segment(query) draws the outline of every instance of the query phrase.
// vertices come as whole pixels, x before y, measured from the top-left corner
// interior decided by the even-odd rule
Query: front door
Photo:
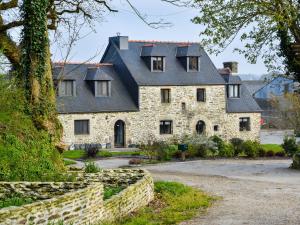
[[[114,136],[115,140],[114,143],[115,147],[125,147],[125,125],[124,121],[120,120],[119,120],[115,123],[114,132]]]

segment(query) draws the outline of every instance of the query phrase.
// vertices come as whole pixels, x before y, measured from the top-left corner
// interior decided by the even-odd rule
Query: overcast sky
[[[112,1],[112,5],[120,11],[117,13],[107,13],[105,16],[105,20],[101,23],[95,23],[95,33],[87,29],[82,30],[81,34],[86,36],[82,39],[78,41],[72,49],[70,61],[85,61],[95,55],[97,51],[101,53],[93,59],[93,62],[99,62],[107,44],[109,36],[114,36],[118,33],[125,36],[129,36],[129,39],[134,40],[189,41],[201,41],[201,37],[199,35],[200,25],[196,25],[191,22],[192,18],[197,15],[197,10],[185,8],[176,7],[158,0],[132,0],[135,6],[143,13],[148,15],[148,21],[156,21],[161,18],[173,24],[172,27],[156,29],[151,28],[141,21],[132,11],[124,1],[120,0]],[[240,55],[233,52],[233,49],[237,47],[242,46],[238,39],[234,43],[221,54],[217,56],[213,55],[210,55],[217,68],[221,68],[224,61],[239,61],[239,72],[245,74],[256,74],[260,75],[265,73],[268,71],[260,59],[257,64],[250,64]],[[61,54],[61,50],[53,42],[52,47],[53,60],[58,61],[65,57],[65,56]]]

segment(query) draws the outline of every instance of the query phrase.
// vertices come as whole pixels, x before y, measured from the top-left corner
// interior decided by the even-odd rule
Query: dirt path
[[[246,176],[239,178],[233,178],[220,175],[204,174],[197,174],[199,171],[190,172],[197,163],[188,165],[188,163],[184,165],[188,168],[182,172],[174,171],[170,168],[176,168],[176,164],[172,164],[163,166],[153,166],[148,168],[153,175],[155,179],[177,181],[199,188],[216,196],[222,196],[222,199],[218,201],[210,208],[206,214],[195,218],[191,221],[182,223],[182,225],[192,224],[193,225],[241,225],[245,224],[262,225],[300,225],[300,185],[292,180],[295,172],[291,171],[292,174],[290,182],[282,182],[262,181],[253,179],[253,175],[249,175],[249,181]],[[275,171],[276,173],[276,166],[274,166]]]

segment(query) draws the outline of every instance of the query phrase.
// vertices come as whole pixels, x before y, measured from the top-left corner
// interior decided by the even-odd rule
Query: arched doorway
[[[196,126],[196,130],[197,134],[201,135],[205,134],[205,128],[206,126],[204,121],[201,120],[197,122]]]
[[[119,120],[115,123],[114,130],[114,146],[117,147],[125,147],[125,122],[121,120]]]

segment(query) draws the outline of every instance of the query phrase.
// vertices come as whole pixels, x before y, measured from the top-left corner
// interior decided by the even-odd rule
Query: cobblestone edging
[[[50,199],[39,200],[31,204],[18,207],[9,207],[0,210],[0,225],[6,225],[23,224],[28,225],[41,224],[45,225],[50,224],[54,224],[63,221],[64,225],[69,224],[75,225],[100,223],[104,221],[111,221],[127,215],[132,212],[148,204],[154,198],[153,184],[153,180],[148,172],[141,170],[129,171],[131,170],[121,170],[116,172],[114,171],[96,174],[93,175],[93,180],[86,178],[88,182],[62,183],[27,183],[29,182],[0,183],[0,195],[6,192],[2,190],[19,191],[25,194],[28,190],[28,196],[34,196],[38,199],[45,198],[52,196]],[[104,184],[100,182],[97,176],[103,178],[105,174],[107,180],[113,181],[119,176],[127,179],[121,179],[123,183],[129,182],[129,186],[120,193],[105,201],[103,199],[103,188]],[[141,178],[133,183],[129,177]],[[112,174],[111,179],[109,174]]]

